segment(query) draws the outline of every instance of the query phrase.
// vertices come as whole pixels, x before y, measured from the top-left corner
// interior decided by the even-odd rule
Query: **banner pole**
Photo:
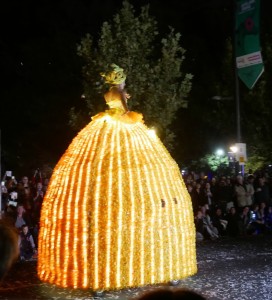
[[[241,141],[241,134],[240,115],[240,95],[239,82],[237,66],[236,61],[236,46],[235,39],[236,31],[235,33],[236,27],[236,12],[237,8],[236,4],[236,0],[233,0],[233,62],[234,66],[235,82],[235,92],[236,112],[236,124],[237,134],[236,139],[237,137],[237,142],[240,143]]]
[[[240,111],[240,95],[239,84],[239,80],[236,65],[235,66],[235,91],[236,109],[236,114],[237,132],[237,142],[240,143],[241,141],[241,128]]]

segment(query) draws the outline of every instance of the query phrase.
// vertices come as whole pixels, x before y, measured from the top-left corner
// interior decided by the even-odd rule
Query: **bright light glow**
[[[224,151],[223,149],[217,149],[216,151],[216,155],[219,156],[223,156],[225,152]]]
[[[129,124],[113,119],[109,116],[103,116],[91,122],[74,139],[54,169],[43,203],[40,222],[38,261],[38,275],[41,280],[64,287],[81,288],[89,288],[95,291],[119,289],[168,282],[175,279],[181,279],[195,274],[197,270],[195,240],[195,230],[191,200],[184,183],[178,166],[157,136],[154,129],[149,130],[142,122]]]
[[[230,149],[233,153],[236,153],[238,150],[239,149],[235,146],[231,146]]]
[[[148,134],[151,135],[149,136],[153,138],[157,137],[156,130],[154,128],[150,128],[149,130],[148,128]]]

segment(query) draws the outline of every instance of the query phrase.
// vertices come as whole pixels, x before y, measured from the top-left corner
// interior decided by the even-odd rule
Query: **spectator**
[[[244,181],[243,177],[240,175],[239,174],[236,178],[236,183],[234,187],[234,189],[236,197],[236,204],[240,211],[242,211],[243,207],[250,205],[252,205],[247,202],[251,199],[251,192],[248,192],[248,188]]]
[[[1,184],[1,191],[0,191],[2,194],[1,205],[1,209],[2,211],[0,213],[1,213],[6,210],[7,206],[8,198],[9,196],[5,181],[2,181]]]
[[[249,212],[250,210],[248,206],[247,206],[243,208],[243,210],[240,215],[239,222],[239,231],[240,235],[244,236],[247,235],[249,227],[250,221],[250,216]]]
[[[221,179],[218,184],[217,195],[218,199],[217,200],[217,206],[221,208],[223,213],[225,214],[227,211],[227,204],[232,201],[232,197],[233,193],[232,186],[227,186],[227,184],[226,179],[222,178]],[[230,206],[233,206],[233,202],[232,205]]]
[[[19,230],[21,230],[22,226],[25,225],[31,226],[32,224],[30,216],[28,214],[22,204],[17,207],[17,214],[14,226]]]
[[[43,192],[45,193],[47,189],[49,183],[49,179],[46,177],[45,179],[44,177],[43,184]]]
[[[11,178],[7,180],[7,184],[6,184],[9,194],[12,190],[13,191],[17,189],[17,182],[14,176],[11,177]]]
[[[212,177],[210,181],[210,189],[213,196],[213,202],[216,204],[218,201],[218,182],[216,177]]]
[[[216,208],[214,216],[212,218],[212,223],[214,227],[216,227],[220,236],[225,236],[226,234],[227,223],[228,223],[226,219],[224,217],[221,208]]]
[[[227,228],[227,234],[231,237],[237,237],[239,234],[239,215],[238,215],[235,207],[232,207],[226,217],[227,221],[228,221]]]
[[[204,225],[203,216],[203,214],[200,208],[196,213],[195,218],[196,237],[197,242],[198,241],[201,241],[205,238],[203,237],[207,237],[206,231]]]
[[[19,205],[17,209],[17,214],[15,223],[15,227],[18,229],[21,229],[24,224],[25,226],[26,222],[23,215],[24,215],[25,211],[24,207],[22,206],[24,205]]]
[[[209,210],[207,210],[207,206],[203,205],[201,209],[203,216],[203,221],[205,233],[205,236],[213,240],[217,239],[219,237],[217,228],[213,226],[209,212]]]
[[[43,186],[41,182],[38,182],[36,188],[34,195],[32,209],[31,213],[31,217],[33,228],[32,230],[34,241],[37,245],[38,241],[39,224],[41,208],[43,200],[44,195]]]
[[[255,203],[257,204],[261,204],[259,203],[264,202],[268,204],[270,203],[270,193],[268,184],[266,182],[264,177],[259,177],[258,179],[257,177],[257,182],[255,186],[255,193],[254,198],[255,196]]]
[[[272,206],[269,206],[268,209],[267,213],[265,217],[265,223],[266,229],[269,231],[267,232],[272,232]]]
[[[42,183],[38,182],[37,185],[34,198],[33,199],[32,216],[32,217],[34,224],[35,225],[39,223],[40,213],[41,208],[44,195],[43,188],[43,187]]]
[[[33,255],[36,254],[36,249],[33,237],[31,233],[30,234],[29,229],[27,225],[23,225],[22,227],[22,231],[19,236],[19,245],[20,257],[21,261],[26,260],[33,258]]]
[[[199,177],[197,181],[198,182],[203,186],[204,186],[207,181],[207,177],[203,171],[201,173],[200,171]]]
[[[249,233],[255,235],[261,234],[265,232],[265,221],[264,217],[262,217],[259,210],[259,205],[254,203],[253,208],[250,212],[250,220]]]
[[[198,183],[197,182],[195,188],[193,188],[191,196],[192,197],[192,201],[194,212],[196,212],[197,211],[199,207],[203,206],[205,204],[205,200],[204,196],[203,191],[201,188],[201,185]]]
[[[191,184],[187,184],[186,186],[189,194],[190,194],[191,198],[192,196],[193,188]]]
[[[267,213],[267,207],[266,202],[262,202],[264,201],[260,202],[259,207],[259,213],[260,219],[264,221]]]
[[[226,180],[226,188],[225,192],[226,192],[227,201],[226,212],[228,212],[230,208],[234,206],[235,196],[234,190],[234,186],[230,177],[227,177]]]
[[[27,176],[23,176],[22,179],[22,180],[18,185],[18,191],[19,201],[23,204],[25,209],[28,211],[32,210],[31,209],[33,196],[32,187]]]
[[[253,175],[249,175],[247,178],[247,191],[248,193],[247,198],[248,196],[247,202],[247,206],[252,206],[254,202],[254,196],[255,192],[254,187],[254,181],[255,179]]]
[[[209,182],[207,182],[204,184],[203,195],[203,203],[201,204],[207,204],[210,210],[212,210],[214,206],[213,199],[213,194],[211,190],[211,186]]]

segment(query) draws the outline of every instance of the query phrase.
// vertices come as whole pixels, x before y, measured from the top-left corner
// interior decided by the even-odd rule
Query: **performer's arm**
[[[121,90],[120,92],[121,96],[121,100],[123,107],[125,111],[126,114],[129,110],[127,104],[127,95],[125,91],[126,90]]]

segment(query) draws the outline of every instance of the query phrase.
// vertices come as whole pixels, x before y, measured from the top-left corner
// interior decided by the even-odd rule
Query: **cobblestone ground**
[[[217,241],[208,241],[198,242],[197,246],[198,268],[198,274],[181,281],[178,285],[170,288],[183,287],[189,288],[201,293],[209,300],[226,299],[237,299],[241,300],[254,299],[272,299],[272,278],[271,274],[272,258],[272,236],[268,236],[262,237],[257,236],[241,239],[231,239],[227,238]],[[78,290],[64,289],[51,285],[43,283],[37,278],[36,269],[36,261],[30,262],[16,263],[9,273],[0,287],[0,299],[62,299],[74,299],[79,300],[98,299],[102,300],[107,299],[117,299],[121,300],[134,298],[152,287],[148,286],[142,288],[129,289],[118,291],[107,292],[100,296],[95,295],[89,290]],[[154,286],[151,288],[158,288],[161,286]]]

